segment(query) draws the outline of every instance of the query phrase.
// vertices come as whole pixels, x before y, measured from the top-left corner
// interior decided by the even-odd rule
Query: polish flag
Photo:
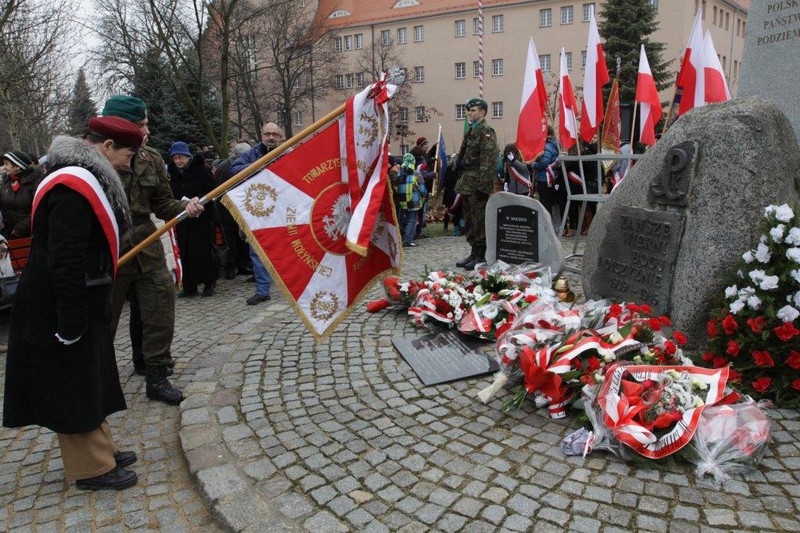
[[[530,161],[543,152],[545,146],[547,134],[547,120],[546,115],[547,95],[542,72],[538,58],[538,54],[533,39],[530,38],[527,58],[517,133],[516,143],[525,161]]]
[[[703,57],[705,46],[702,31],[702,12],[698,9],[687,47],[685,51],[676,84],[682,91],[678,115],[682,115],[691,108],[704,106],[705,102],[705,92],[704,83],[705,79],[703,65]]]
[[[576,113],[577,105],[574,94],[573,87],[568,72],[564,48],[562,46],[560,60],[560,73],[559,96],[560,101],[559,112],[559,138],[561,145],[564,149],[568,149],[577,143],[577,126]]]
[[[603,102],[602,87],[610,81],[593,9],[590,16],[589,32],[585,73],[580,130],[580,138],[587,143],[592,141],[598,129],[600,120],[603,115]]]
[[[648,146],[652,146],[656,142],[655,133],[655,127],[662,115],[662,110],[658,92],[649,64],[645,51],[644,45],[641,45],[638,75],[635,101],[639,104],[640,110],[640,141]]]
[[[709,31],[706,31],[704,39],[704,51],[703,55],[705,100],[706,103],[712,103],[723,102],[731,99],[731,97],[724,72],[715,48]]]

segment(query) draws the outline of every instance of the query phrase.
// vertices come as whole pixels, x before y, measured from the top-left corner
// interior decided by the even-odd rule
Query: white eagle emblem
[[[345,236],[351,219],[350,204],[349,195],[343,194],[332,204],[332,213],[323,217],[323,222],[325,231],[329,238],[334,240]]]

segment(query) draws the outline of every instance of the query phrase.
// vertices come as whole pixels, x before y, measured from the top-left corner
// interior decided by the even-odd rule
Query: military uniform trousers
[[[82,479],[88,479],[108,473],[116,467],[114,455],[118,450],[112,439],[110,428],[108,422],[104,420],[99,427],[89,432],[77,434],[65,434],[57,433],[57,437],[65,472],[66,481],[70,482]]]
[[[478,192],[468,195],[463,195],[463,211],[466,224],[466,237],[467,241],[471,246],[482,247],[486,247],[485,222],[485,216],[486,208],[489,196],[483,193]]]
[[[138,304],[142,326],[142,352],[146,365],[161,366],[168,364],[171,359],[170,349],[174,333],[175,311],[175,288],[172,276],[167,270],[165,262],[153,269],[143,272],[138,262],[135,259],[119,267],[113,288],[111,310],[111,335],[115,336],[123,308],[129,293],[134,295]]]

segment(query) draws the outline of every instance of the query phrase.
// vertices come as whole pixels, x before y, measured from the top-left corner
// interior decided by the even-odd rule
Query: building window
[[[473,61],[473,77],[475,78],[479,78],[481,69],[480,61]]]
[[[415,109],[415,121],[417,122],[421,122],[425,121],[425,107],[423,106],[416,106]]]
[[[542,72],[551,72],[551,54],[544,54],[539,56],[539,61]]]
[[[496,119],[500,119],[503,118],[503,102],[492,102],[492,118]]]
[[[356,86],[358,87],[362,87],[366,85],[365,80],[365,76],[364,72],[359,72],[355,74],[356,80],[355,78]]]
[[[565,60],[567,67],[568,71],[572,69],[572,52],[565,52]]]
[[[455,23],[455,37],[463,37],[466,35],[466,31],[465,20],[456,20]]]
[[[357,34],[354,36],[355,44],[355,49],[362,49],[363,47],[363,34]]]
[[[346,74],[345,76],[345,80],[346,88],[353,88],[355,85],[355,78],[354,74],[350,73],[352,74]]]
[[[384,46],[389,46],[391,43],[391,31],[389,30],[382,30],[381,33],[381,44]]]
[[[414,29],[414,41],[417,42],[423,42],[424,40],[424,26],[419,25],[421,26],[414,26],[413,31]]]
[[[713,20],[712,24],[715,25],[717,24],[717,11],[718,11],[716,6],[714,6],[713,9]]]
[[[741,19],[737,19],[736,22],[736,35],[737,37],[741,35]]]
[[[456,120],[465,120],[467,115],[466,112],[466,105],[464,104],[456,104],[455,109],[455,116]]]
[[[424,66],[417,66],[415,67],[414,68],[414,82],[424,82]]]
[[[336,52],[341,52],[343,49],[343,38],[341,37],[336,37],[334,40],[334,47]]]
[[[475,17],[477,18],[473,18],[473,34],[476,35],[480,35],[482,32],[482,24],[480,18]]]
[[[344,47],[346,51],[349,51],[353,49],[353,36],[349,35],[344,37]]]
[[[302,113],[301,111],[295,110],[293,113],[293,124],[296,126],[300,126],[303,124]]]
[[[334,88],[337,89],[343,89],[344,87],[344,78],[342,74],[336,74],[334,77]]]
[[[574,21],[574,13],[573,6],[563,6],[560,11],[561,15],[561,24],[563,25],[572,24]]]
[[[408,108],[406,107],[400,107],[399,110],[399,117],[401,122],[407,123],[408,121]]]
[[[727,32],[730,28],[730,14],[731,13],[727,12],[725,14],[725,29]]]
[[[593,3],[589,3],[587,4],[583,4],[583,22],[589,22],[591,17],[591,15],[595,8],[595,4]]]
[[[492,59],[492,76],[502,76],[504,68],[503,59]]]
[[[397,31],[397,43],[400,44],[406,44],[407,42],[407,28],[403,27],[405,28],[398,28]]]
[[[244,35],[241,41],[242,57],[252,77],[255,79],[257,76],[256,47],[256,40],[255,35]]]
[[[492,33],[502,33],[504,30],[504,15],[493,15],[492,18]]]
[[[552,24],[552,11],[551,7],[546,9],[540,9],[539,11],[540,23],[540,27],[550,27]]]
[[[466,67],[464,62],[458,62],[460,63],[455,63],[455,79],[465,79],[466,75]]]
[[[586,52],[585,50],[581,52],[581,69],[585,69],[586,68],[587,58],[587,50]]]

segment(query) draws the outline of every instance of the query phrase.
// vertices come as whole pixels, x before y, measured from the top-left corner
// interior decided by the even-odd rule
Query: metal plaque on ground
[[[454,331],[446,331],[414,338],[406,337],[396,337],[391,340],[403,357],[412,368],[424,385],[429,386],[497,372],[499,368],[497,361],[480,348],[486,343],[465,337]]]

